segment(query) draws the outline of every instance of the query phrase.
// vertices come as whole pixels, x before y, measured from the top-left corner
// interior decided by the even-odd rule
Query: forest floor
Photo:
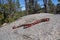
[[[4,26],[0,28],[0,40],[60,40],[60,14],[55,14],[57,15],[53,14],[46,13],[42,13],[40,14],[35,14],[24,16],[13,22],[5,25],[1,25]],[[47,22],[43,22],[32,26],[32,27],[26,29],[22,29],[24,28],[22,27],[16,29],[12,29],[13,26],[18,26],[26,23],[30,23],[34,21],[34,20],[41,19],[43,18],[49,18],[51,19]]]

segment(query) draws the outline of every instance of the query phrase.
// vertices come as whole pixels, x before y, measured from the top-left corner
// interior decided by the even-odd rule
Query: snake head
[[[12,29],[16,29],[17,27],[14,25]]]

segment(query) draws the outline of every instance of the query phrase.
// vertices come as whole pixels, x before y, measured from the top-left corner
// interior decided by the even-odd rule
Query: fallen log
[[[25,29],[33,26],[34,25],[38,24],[42,22],[46,22],[50,20],[49,18],[45,18],[37,20],[32,23],[28,24],[23,24],[19,26],[15,27],[17,26],[14,26],[13,29],[20,28],[18,27],[23,27]]]

